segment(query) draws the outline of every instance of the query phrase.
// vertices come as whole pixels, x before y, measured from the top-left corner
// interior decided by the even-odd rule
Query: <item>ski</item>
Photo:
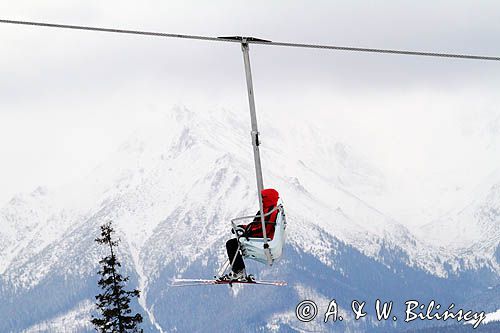
[[[244,284],[265,285],[276,286],[287,286],[287,281],[267,280],[259,280],[247,281],[229,280],[207,279],[174,279],[171,284],[171,286],[179,286],[177,287],[186,286],[190,286],[213,285],[221,285]]]

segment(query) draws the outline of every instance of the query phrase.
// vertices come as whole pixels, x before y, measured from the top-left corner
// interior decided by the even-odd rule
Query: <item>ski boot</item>
[[[216,277],[216,280],[221,281],[246,281],[247,279],[246,273],[245,269],[243,269],[237,272],[230,271],[228,274],[225,274],[219,277]]]
[[[228,275],[229,279],[232,281],[245,281],[247,277],[246,274],[246,270],[244,269],[241,270],[237,272],[235,272],[231,271]]]

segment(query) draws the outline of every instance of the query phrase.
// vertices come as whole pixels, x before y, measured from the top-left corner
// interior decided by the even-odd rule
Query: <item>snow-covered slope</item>
[[[500,258],[500,172],[495,172],[485,180],[470,199],[469,204],[446,215],[422,227],[420,231],[421,235],[434,243],[440,244],[445,247],[456,251],[463,256],[471,257],[472,256],[481,257],[490,261],[497,271],[499,271],[498,263]]]
[[[187,295],[168,287],[168,278],[192,274],[210,276],[225,257],[223,242],[230,237],[229,222],[232,217],[254,213],[257,207],[252,153],[247,118],[226,110],[212,110],[196,114],[184,108],[178,107],[166,113],[148,114],[150,121],[140,129],[112,155],[91,173],[60,189],[38,189],[31,194],[16,197],[0,210],[0,292],[12,304],[23,305],[18,314],[4,329],[30,329],[34,327],[48,327],[62,318],[68,318],[95,293],[97,262],[102,253],[94,241],[100,224],[112,219],[122,241],[119,254],[131,279],[143,292],[140,304],[149,321],[151,331],[158,331],[162,327],[196,330],[197,324],[166,314],[180,294],[187,299],[179,308],[197,307],[196,298],[218,295],[221,311],[229,306],[227,296],[206,290]],[[283,273],[294,283],[305,285],[324,297],[329,290],[320,285],[332,279],[350,290],[374,296],[367,286],[371,283],[383,283],[387,279],[402,287],[414,279],[443,288],[443,295],[451,297],[445,280],[451,276],[458,280],[463,269],[489,272],[478,285],[465,287],[461,297],[498,279],[498,253],[496,260],[471,253],[465,258],[449,249],[428,244],[369,203],[363,194],[381,193],[385,186],[384,173],[343,142],[317,129],[314,124],[295,125],[293,119],[273,122],[261,118],[262,150],[265,185],[278,188],[285,203],[290,226],[287,258],[274,270],[264,270],[262,274]],[[493,190],[485,200],[471,215],[478,222],[479,239],[490,248],[498,241],[498,219],[491,219],[498,190]],[[279,313],[286,313],[300,294],[294,289],[276,293],[280,306],[273,320],[273,330],[279,325]],[[265,327],[264,307],[255,313],[255,327]],[[329,272],[318,280],[302,276],[304,269],[319,275]],[[213,330],[235,323],[213,324]],[[2,305],[0,315],[10,308]],[[351,296],[345,291],[344,300]]]

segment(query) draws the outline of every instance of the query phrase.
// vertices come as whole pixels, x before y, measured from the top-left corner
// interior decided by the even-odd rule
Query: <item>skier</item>
[[[260,215],[260,211],[258,211],[253,221],[247,225],[238,225],[236,229],[237,234],[237,238],[232,238],[226,242],[226,246],[229,262],[233,263],[231,271],[228,275],[223,276],[222,279],[237,280],[244,280],[253,277],[251,276],[247,277],[244,262],[241,254],[239,250],[239,246],[238,237],[252,237],[261,238],[263,237],[262,226]],[[261,193],[263,204],[263,211],[265,215],[272,211],[277,205],[279,197],[279,193],[274,189],[263,189]],[[276,210],[265,217],[266,237],[272,240],[274,235],[276,218],[277,218],[278,210]]]

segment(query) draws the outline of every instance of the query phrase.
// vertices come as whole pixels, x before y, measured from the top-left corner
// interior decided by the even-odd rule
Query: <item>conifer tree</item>
[[[136,290],[128,291],[124,290],[125,284],[129,279],[129,277],[123,277],[117,270],[122,266],[117,259],[115,253],[119,240],[113,240],[112,235],[114,232],[111,221],[101,226],[101,237],[94,240],[104,246],[109,247],[110,254],[99,261],[101,268],[98,272],[100,276],[98,284],[104,292],[96,296],[96,304],[100,313],[99,317],[93,317],[91,321],[97,331],[103,333],[129,333],[144,332],[137,326],[143,319],[139,313],[131,316],[130,302],[133,297],[139,297],[140,291]]]

